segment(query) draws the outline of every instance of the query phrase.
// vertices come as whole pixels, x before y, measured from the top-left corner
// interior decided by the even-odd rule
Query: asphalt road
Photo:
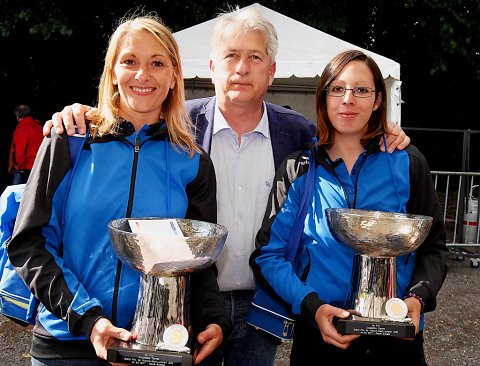
[[[434,312],[426,314],[424,331],[426,360],[429,366],[441,366],[480,365],[480,269],[471,269],[468,258],[461,262],[457,261],[452,256],[448,262],[450,269],[449,273],[437,299],[437,308]],[[275,366],[289,366],[289,355],[291,344],[287,341],[278,350]]]
[[[438,297],[438,304],[436,312],[426,314],[425,325],[425,348],[427,360],[430,366],[474,365],[480,365],[480,269],[471,269],[467,258],[464,262],[458,262],[453,258],[449,259],[450,270],[444,285]],[[29,351],[31,333],[0,315],[0,366],[21,366],[30,364]],[[287,342],[280,346],[275,363],[276,366],[287,366],[290,348],[290,343]]]

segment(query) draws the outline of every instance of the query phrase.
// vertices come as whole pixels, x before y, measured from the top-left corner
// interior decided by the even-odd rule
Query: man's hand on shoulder
[[[52,127],[55,128],[55,133],[60,134],[66,130],[67,134],[71,136],[75,134],[75,125],[77,126],[79,134],[84,134],[86,131],[86,125],[85,120],[90,119],[96,116],[98,112],[96,108],[89,106],[77,103],[64,107],[62,111],[53,114],[52,119],[46,122],[43,129],[44,136],[50,135]]]
[[[392,153],[395,149],[402,150],[408,146],[411,142],[409,137],[405,133],[401,127],[394,122],[388,121],[387,124],[387,134],[386,139],[387,137],[388,153]],[[384,147],[383,137],[380,142],[380,147],[381,151],[385,151],[385,145]]]

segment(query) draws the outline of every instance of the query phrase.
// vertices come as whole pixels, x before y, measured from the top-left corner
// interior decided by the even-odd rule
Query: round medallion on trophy
[[[393,320],[398,320],[396,321],[403,320],[407,316],[408,310],[406,303],[402,300],[398,298],[392,298],[387,301],[385,306],[387,315]]]
[[[187,344],[188,338],[188,333],[187,329],[183,326],[179,324],[175,324],[168,327],[165,331],[163,337],[163,341],[167,347],[176,350],[183,348]]]

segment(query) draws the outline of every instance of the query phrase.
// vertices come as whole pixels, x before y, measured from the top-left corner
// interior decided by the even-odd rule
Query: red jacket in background
[[[15,169],[20,170],[31,170],[38,150],[43,138],[43,131],[41,125],[30,116],[24,118],[19,121],[13,135],[13,141],[14,157]]]

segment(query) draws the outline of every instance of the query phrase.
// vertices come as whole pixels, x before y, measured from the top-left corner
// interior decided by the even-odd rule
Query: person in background
[[[43,139],[42,127],[38,121],[32,118],[30,109],[28,105],[23,104],[16,106],[14,113],[18,122],[14,133],[10,151],[9,162],[9,173],[13,173],[13,177],[12,184],[19,184],[26,183],[30,174],[38,150]]]
[[[248,326],[246,318],[255,287],[255,280],[248,263],[249,257],[255,247],[255,235],[260,227],[275,171],[287,154],[300,149],[315,135],[316,126],[297,112],[264,101],[275,74],[278,45],[277,33],[273,25],[255,9],[245,9],[223,14],[219,17],[211,36],[210,68],[216,96],[186,101],[186,107],[194,124],[197,141],[211,157],[216,170],[218,223],[227,227],[229,232],[226,244],[216,263],[219,272],[218,279],[219,286],[226,302],[226,308],[234,325],[233,335],[201,365],[253,365],[264,366],[273,365],[279,339]],[[85,117],[92,118],[97,111],[86,106],[75,104],[54,115],[53,122],[47,123],[44,131],[48,134],[53,124],[58,132],[63,131],[63,121],[69,134],[73,133],[75,120],[80,131],[85,128]],[[389,149],[402,148],[408,145],[410,140],[397,125],[391,123],[391,134],[388,138]]]
[[[178,48],[171,32],[154,17],[146,16],[123,21],[110,38],[98,95],[99,105],[98,113],[89,126],[89,134],[72,168],[70,163],[69,144],[66,134],[53,134],[43,142],[23,196],[12,237],[6,247],[11,263],[41,304],[33,334],[31,352],[33,365],[106,365],[107,344],[116,339],[127,341],[132,337],[129,331],[136,307],[140,274],[122,263],[116,256],[108,236],[107,225],[110,220],[125,217],[162,217],[185,218],[216,222],[216,185],[214,169],[211,160],[195,143],[190,120],[184,106],[184,86]],[[198,364],[229,336],[232,326],[216,281],[216,270],[213,266],[191,276],[191,315],[193,331],[199,346],[193,357]]]
[[[317,122],[317,142],[310,145],[314,160],[310,160],[305,150],[293,153],[284,160],[275,177],[262,226],[256,238],[256,249],[249,260],[257,279],[266,288],[270,288],[290,305],[293,313],[302,316],[295,326],[290,365],[303,365],[318,362],[323,364],[396,365],[426,365],[423,347],[423,314],[436,308],[436,296],[447,274],[447,251],[442,214],[429,169],[424,157],[412,144],[403,151],[396,150],[391,155],[380,151],[378,141],[386,133],[386,91],[381,72],[374,60],[359,51],[355,50],[342,53],[333,58],[325,68],[319,80],[316,96]],[[333,317],[346,318],[351,314],[340,307],[346,305],[351,287],[355,251],[340,243],[330,231],[325,211],[329,208],[346,208],[409,213],[433,217],[433,224],[427,238],[415,252],[397,258],[398,296],[405,299],[409,316],[417,328],[413,341],[393,337],[346,335],[339,334],[333,324]],[[293,262],[285,261],[285,248],[299,208],[309,164],[315,164],[314,182],[297,254]]]

